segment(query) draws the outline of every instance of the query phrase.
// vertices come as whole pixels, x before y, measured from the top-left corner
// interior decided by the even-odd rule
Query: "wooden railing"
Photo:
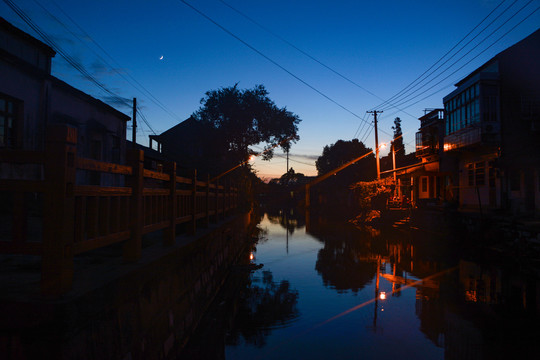
[[[198,223],[207,226],[212,221],[217,221],[237,207],[238,189],[215,182],[198,180],[195,172],[191,178],[177,176],[176,163],[166,163],[163,173],[143,168],[144,155],[141,150],[128,150],[126,166],[77,157],[76,151],[77,129],[61,125],[48,127],[47,145],[44,152],[0,150],[0,162],[23,165],[33,164],[43,170],[44,178],[40,180],[0,179],[0,191],[11,196],[10,208],[3,207],[2,224],[11,223],[11,237],[4,228],[0,243],[0,253],[40,255],[42,259],[42,274],[41,289],[44,294],[56,295],[66,292],[71,286],[73,279],[73,261],[75,255],[117,243],[123,242],[123,256],[126,261],[135,261],[141,257],[143,235],[163,229],[163,243],[169,247],[175,243],[177,224],[187,223],[190,234],[195,234]],[[38,193],[43,206],[39,217],[42,221],[41,239],[28,236],[28,208],[27,193]],[[76,183],[77,172],[82,170],[115,175],[123,180],[124,186],[105,186],[81,185]]]

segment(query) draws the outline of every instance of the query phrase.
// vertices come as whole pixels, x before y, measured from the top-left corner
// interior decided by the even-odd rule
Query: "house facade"
[[[537,62],[540,57],[540,29],[531,35],[497,55],[456,84],[456,89],[444,98],[445,120],[444,153],[443,170],[450,174],[445,181],[457,192],[460,208],[491,209],[505,210],[518,214],[538,214],[540,209],[540,107],[540,67]]]
[[[78,133],[77,146],[77,156],[115,163],[125,163],[126,137],[126,124],[131,118],[112,107],[73,87],[51,75],[51,62],[56,53],[48,46],[0,18],[0,84],[0,149],[44,150],[47,126],[51,124],[66,124],[76,128]],[[0,163],[0,178],[42,178],[40,167],[19,167]],[[120,179],[110,175],[79,171],[76,182],[99,185],[119,185]]]
[[[440,166],[444,128],[444,109],[426,109],[424,116],[419,118],[421,124],[419,130],[416,134],[416,157],[421,160],[421,164],[417,168],[412,171],[411,175],[414,186],[414,199],[416,204],[429,203],[437,203],[446,196],[444,189],[444,179],[440,171]]]
[[[158,135],[149,135],[149,144],[150,148],[154,148],[170,160],[176,162],[178,171],[183,175],[188,176],[196,169],[200,175],[208,174],[216,175],[229,169],[223,165],[225,162],[224,154],[219,151],[222,147],[214,146],[220,141],[211,125],[200,122],[191,117]]]

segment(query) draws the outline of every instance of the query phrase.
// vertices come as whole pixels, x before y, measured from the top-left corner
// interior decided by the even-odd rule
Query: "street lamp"
[[[377,180],[380,180],[380,168],[379,151],[380,149],[384,149],[386,147],[386,143],[382,143],[378,146],[376,146],[376,157],[377,175]]]

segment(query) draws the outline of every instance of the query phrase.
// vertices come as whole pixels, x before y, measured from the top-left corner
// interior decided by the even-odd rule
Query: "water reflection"
[[[266,343],[265,339],[270,334],[273,329],[285,326],[298,317],[299,313],[297,307],[298,291],[291,289],[289,281],[283,280],[280,283],[274,282],[272,273],[269,271],[262,271],[262,278],[254,277],[250,286],[245,287],[237,305],[237,315],[235,319],[235,325],[230,331],[227,336],[226,341],[227,345],[238,345],[244,342],[259,347],[263,347]]]
[[[273,224],[278,224],[282,227],[287,230],[287,234],[293,235],[295,230],[305,227],[306,222],[305,219],[305,212],[292,207],[267,206],[265,209],[265,213],[269,221]]]
[[[539,273],[533,261],[526,263],[486,249],[465,246],[472,240],[408,229],[382,228],[372,231],[361,230],[344,221],[337,222],[321,218],[307,220],[302,214],[290,209],[270,209],[261,222],[261,228],[268,231],[245,256],[247,266],[236,273],[235,279],[242,278],[242,285],[222,296],[218,302],[229,303],[217,311],[224,317],[222,335],[225,340],[221,353],[225,359],[272,358],[330,358],[357,359],[359,354],[367,358],[464,359],[505,359],[539,354],[538,314],[540,309],[540,290]]]

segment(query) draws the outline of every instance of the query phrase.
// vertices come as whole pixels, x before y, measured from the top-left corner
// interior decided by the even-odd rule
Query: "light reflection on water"
[[[447,236],[438,237],[417,231],[400,230],[362,231],[345,222],[336,223],[321,218],[307,222],[301,217],[287,211],[264,216],[260,224],[262,236],[245,257],[252,271],[240,271],[241,284],[217,302],[228,303],[218,310],[225,318],[222,331],[214,329],[214,336],[225,339],[224,348],[205,358],[242,359],[357,359],[361,358],[444,359],[499,359],[523,357],[540,351],[537,340],[540,335],[537,325],[540,293],[540,283],[533,270],[518,272],[514,263],[484,254],[468,255]]]
[[[226,359],[269,358],[289,359],[308,358],[312,359],[333,357],[342,358],[356,358],[376,355],[385,358],[392,356],[403,356],[404,352],[410,354],[411,358],[426,359],[443,358],[444,349],[430,341],[420,330],[420,321],[415,313],[418,291],[416,287],[399,292],[395,288],[406,285],[390,281],[383,276],[396,273],[389,259],[370,251],[371,244],[362,243],[351,239],[350,229],[335,234],[337,239],[320,239],[306,232],[305,227],[295,228],[292,234],[283,227],[274,219],[265,216],[260,225],[266,232],[267,240],[257,245],[256,258],[264,267],[253,274],[253,278],[257,283],[265,271],[270,271],[276,281],[285,280],[298,292],[297,310],[299,314],[295,321],[268,332],[263,348],[244,343],[226,348]],[[418,279],[406,272],[399,272],[400,278],[413,281]],[[379,296],[383,294],[391,294],[384,300]],[[355,310],[360,303],[365,305]]]

